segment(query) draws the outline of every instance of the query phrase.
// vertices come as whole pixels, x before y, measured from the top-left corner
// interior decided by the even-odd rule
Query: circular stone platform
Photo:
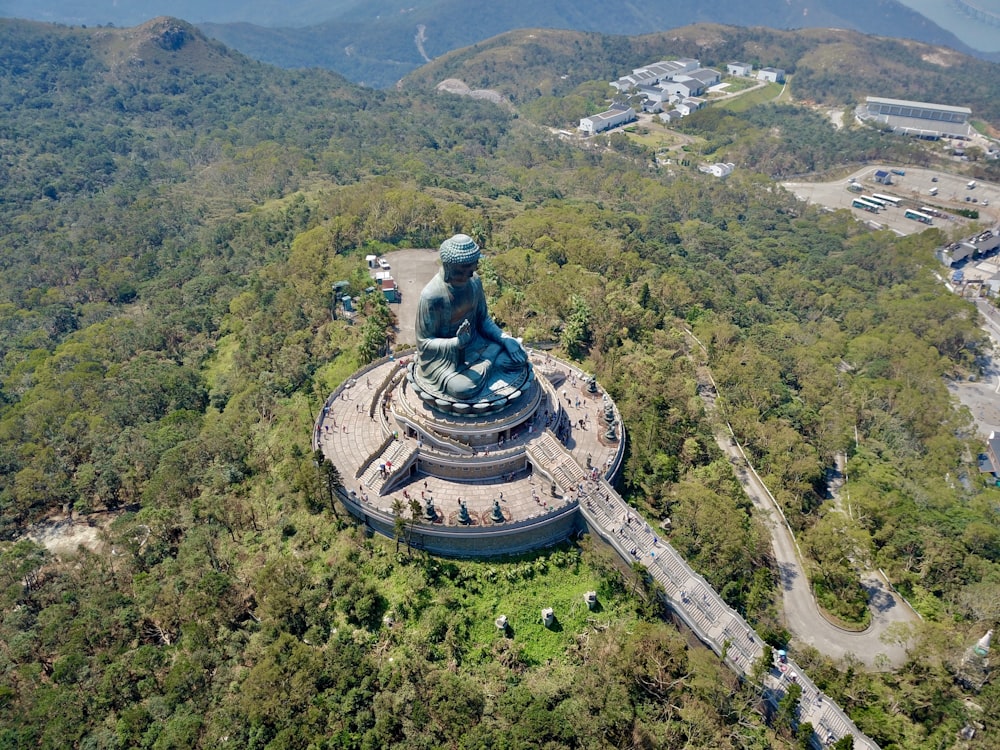
[[[343,501],[350,511],[373,529],[390,537],[396,533],[394,507],[406,520],[412,545],[440,554],[462,556],[493,556],[520,552],[558,542],[577,530],[576,494],[582,483],[599,478],[613,481],[621,466],[624,439],[618,411],[599,387],[591,394],[586,374],[565,361],[529,349],[534,376],[514,399],[491,413],[472,415],[443,412],[421,398],[407,378],[408,356],[380,362],[356,373],[330,396],[315,424],[314,443],[338,468],[344,481]],[[607,441],[606,406],[609,402],[616,421],[617,440]],[[465,501],[472,523],[459,523],[459,501]],[[504,522],[492,521],[494,501],[500,501]],[[431,497],[436,513],[435,521],[427,520],[426,505]]]

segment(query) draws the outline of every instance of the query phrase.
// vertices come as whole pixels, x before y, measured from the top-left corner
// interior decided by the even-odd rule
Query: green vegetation
[[[340,481],[310,450],[310,425],[325,396],[383,343],[391,317],[383,303],[369,300],[355,325],[331,314],[333,282],[363,298],[367,250],[434,245],[457,230],[469,231],[485,242],[484,284],[500,323],[530,340],[556,341],[613,392],[630,438],[621,491],[653,522],[671,517],[673,545],[774,643],[784,643],[768,541],[716,443],[696,391],[701,357],[717,375],[721,409],[781,504],[825,589],[850,609],[857,605],[855,564],[880,566],[926,615],[911,662],[896,675],[841,670],[807,648],[796,654],[823,689],[884,747],[929,748],[949,744],[972,711],[949,671],[962,647],[1000,617],[999,490],[975,482],[978,445],[967,415],[952,408],[944,378],[973,369],[983,339],[970,304],[947,293],[933,275],[934,231],[906,238],[868,231],[845,215],[816,212],[776,187],[768,175],[834,167],[846,160],[893,154],[895,164],[920,159],[913,145],[864,132],[835,132],[822,117],[786,105],[701,113],[687,126],[717,158],[742,153],[749,164],[725,180],[652,168],[649,149],[620,136],[606,149],[576,149],[505,109],[463,98],[359,90],[329,73],[272,71],[211,44],[183,23],[156,22],[129,33],[0,23],[3,171],[0,198],[0,747],[648,747],[735,748],[799,746],[791,701],[769,726],[759,714],[759,695],[664,622],[642,579],[588,542],[519,559],[476,564],[437,560],[362,534],[329,499]],[[71,514],[100,528],[98,550],[54,554],[21,536],[28,524]],[[839,451],[849,455],[852,516],[843,516],[824,499],[824,472]],[[990,731],[1000,711],[1000,689],[989,684],[977,698]],[[554,605],[561,630],[540,627],[540,607]],[[585,612],[581,595],[597,589],[602,610]],[[686,326],[707,344],[707,354],[691,351]],[[507,639],[492,626],[498,613],[512,620]]]
[[[662,57],[662,50],[681,35],[691,38],[691,46],[705,53],[720,55],[718,66],[735,59],[757,61],[784,57],[781,45],[754,41],[764,36],[761,27],[780,29],[800,28],[803,24],[803,9],[795,4],[754,0],[675,4],[666,15],[657,0],[638,0],[613,6],[594,0],[552,0],[543,4],[526,0],[510,0],[500,5],[477,5],[444,0],[429,1],[404,10],[384,0],[378,0],[337,13],[330,6],[322,5],[323,17],[317,18],[317,6],[290,7],[280,23],[209,24],[204,27],[211,36],[266,62],[294,68],[329,67],[354,80],[389,89],[404,75],[423,64],[422,50],[434,61],[466,46],[488,47],[494,37],[520,28],[530,41],[525,56],[498,59],[504,66],[516,62],[553,63],[549,29],[564,29],[620,35],[636,35],[662,31],[659,56],[638,61],[636,65]],[[892,37],[925,42],[937,49],[941,44],[961,49],[961,41],[901,4],[875,5],[817,0],[808,7],[808,26],[863,30],[872,39]],[[543,76],[523,75],[524,85],[544,85],[561,75],[572,75],[581,62],[603,64],[620,49],[617,38],[602,57],[586,55],[576,65],[548,66]],[[747,46],[740,52],[726,55],[720,29],[726,34],[740,33]],[[688,25],[710,17],[735,26],[755,27],[752,33],[711,24]],[[421,51],[414,42],[414,30],[422,26],[427,30]],[[243,21],[265,9],[243,8],[239,14]],[[830,32],[823,29],[811,33],[828,41]],[[80,9],[74,8],[70,18],[79,18]],[[312,14],[314,21],[299,20]]]
[[[737,97],[727,100],[714,103],[713,106],[733,112],[744,112],[756,106],[774,101],[784,89],[784,85],[775,83],[767,83],[762,86],[751,91],[742,93]]]
[[[730,76],[724,76],[722,81],[725,85],[722,95],[740,93],[760,85],[760,81],[754,78]],[[771,84],[764,84],[765,87]]]

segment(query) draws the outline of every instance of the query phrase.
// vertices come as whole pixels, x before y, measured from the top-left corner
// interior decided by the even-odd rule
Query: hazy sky
[[[986,52],[1000,51],[1000,27],[988,25],[961,12],[950,2],[943,0],[898,0],[903,4],[925,16],[943,28],[949,31],[971,47]],[[1000,16],[1000,0],[968,0],[969,4]]]
[[[96,25],[110,23],[120,26],[132,26],[160,15],[173,15],[193,23],[245,21],[267,26],[297,26],[315,22],[318,16],[333,17],[347,7],[368,5],[362,0],[299,0],[291,3],[280,0],[151,0],[0,0],[0,17],[16,17],[70,24]],[[904,5],[926,16],[973,48],[987,52],[1000,51],[1000,26],[992,26],[960,12],[951,0],[898,0]],[[1000,16],[1000,0],[965,0],[970,4]]]

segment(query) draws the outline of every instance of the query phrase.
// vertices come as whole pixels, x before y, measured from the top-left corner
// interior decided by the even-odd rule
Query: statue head
[[[440,258],[442,262],[444,279],[448,284],[463,285],[471,279],[476,270],[480,257],[480,248],[472,238],[464,234],[456,234],[440,245]]]

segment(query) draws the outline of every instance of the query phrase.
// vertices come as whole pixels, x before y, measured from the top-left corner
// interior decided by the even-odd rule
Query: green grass
[[[238,336],[232,334],[221,337],[217,342],[213,356],[206,361],[201,374],[210,388],[217,387],[221,378],[233,371],[235,364],[235,354],[239,346]]]
[[[990,134],[990,128],[989,124],[984,121],[980,120],[970,120],[970,123],[972,126],[979,134],[989,136]]]
[[[729,94],[738,93],[754,87],[759,83],[758,79],[739,77],[731,77],[723,79],[722,83],[728,84],[723,92]]]
[[[760,104],[770,102],[775,100],[781,95],[783,87],[781,84],[769,83],[762,87],[750,91],[732,99],[712,105],[720,107],[736,112],[742,112]]]
[[[460,561],[430,560],[444,572],[434,584],[426,581],[424,564],[418,560],[387,569],[379,587],[401,630],[396,641],[401,653],[420,644],[445,642],[438,629],[445,611],[450,622],[462,621],[466,624],[461,639],[468,661],[481,664],[491,661],[498,641],[504,637],[523,665],[534,666],[564,661],[580,635],[599,623],[636,621],[635,602],[620,586],[607,582],[605,575],[587,563],[587,555],[581,555],[575,547],[565,546],[508,561]],[[551,628],[542,625],[541,610],[547,607],[553,608],[556,620]],[[592,590],[598,592],[598,605],[592,612],[583,600],[584,593]],[[496,631],[495,620],[500,615],[507,615],[509,627],[505,636]],[[379,540],[381,546],[391,552],[395,545],[392,540]]]
[[[655,122],[651,125],[640,129],[636,132],[627,133],[630,140],[656,151],[666,150],[692,143],[692,137],[680,134],[663,124]],[[695,139],[701,142],[702,139]]]

